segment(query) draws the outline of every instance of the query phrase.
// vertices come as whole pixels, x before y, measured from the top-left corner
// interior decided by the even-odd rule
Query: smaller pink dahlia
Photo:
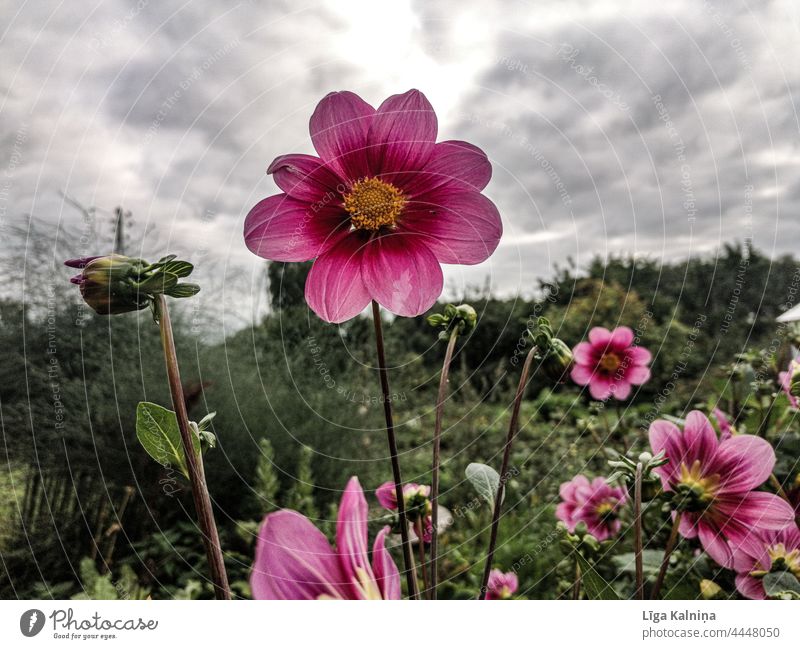
[[[733,566],[737,573],[736,586],[740,593],[749,599],[765,599],[766,595],[762,581],[765,574],[774,571],[788,571],[800,580],[800,530],[793,524],[781,530],[766,530],[756,529],[741,543],[733,547]]]
[[[503,600],[510,599],[518,589],[518,580],[517,575],[513,572],[504,573],[498,569],[493,569],[490,573],[487,588],[486,599],[491,600]]]
[[[591,481],[583,475],[577,475],[570,481],[561,484],[559,491],[562,501],[556,509],[556,517],[565,523],[572,534],[579,522],[585,523],[589,532],[600,541],[606,540],[617,534],[622,526],[618,517],[619,511],[628,498],[624,489],[610,486],[603,477],[598,477]]]
[[[698,410],[688,413],[682,432],[673,422],[658,419],[650,425],[649,438],[654,455],[663,451],[669,463],[654,470],[660,475],[664,490],[673,494],[673,508],[681,513],[680,532],[687,539],[697,538],[709,556],[722,566],[728,568],[734,566],[731,545],[742,543],[754,528],[780,530],[794,522],[794,513],[790,505],[774,494],[755,490],[768,479],[776,462],[774,450],[766,440],[752,435],[737,435],[720,442],[707,417]]]
[[[575,364],[571,373],[572,380],[579,385],[588,385],[592,399],[605,400],[612,396],[619,400],[628,399],[633,385],[641,385],[648,381],[651,375],[648,366],[652,358],[651,354],[646,348],[633,345],[634,333],[629,327],[623,326],[610,331],[602,327],[593,327],[589,333],[589,341],[579,343],[573,350]]]

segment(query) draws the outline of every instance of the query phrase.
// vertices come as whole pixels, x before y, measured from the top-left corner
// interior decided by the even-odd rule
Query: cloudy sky
[[[6,26],[0,38],[0,134],[3,156],[0,174],[0,217],[2,225],[27,223],[29,215],[61,232],[83,233],[87,226],[62,193],[98,210],[96,228],[107,242],[111,210],[119,203],[133,213],[128,251],[150,257],[166,249],[199,262],[228,288],[220,303],[246,318],[261,285],[261,263],[246,250],[241,237],[243,218],[254,203],[277,189],[264,170],[276,155],[312,151],[307,123],[317,101],[330,90],[350,89],[377,105],[387,96],[416,86],[428,96],[439,115],[440,139],[465,139],[482,147],[495,165],[487,193],[499,206],[506,230],[501,246],[489,261],[477,267],[445,269],[450,292],[488,281],[498,294],[530,293],[535,279],[569,256],[584,264],[594,254],[630,253],[664,259],[711,253],[723,242],[749,237],[770,254],[796,250],[800,241],[800,189],[798,135],[800,11],[794,0],[741,2],[690,0],[540,0],[529,2],[394,0],[209,3],[108,0],[75,2],[2,2]]]

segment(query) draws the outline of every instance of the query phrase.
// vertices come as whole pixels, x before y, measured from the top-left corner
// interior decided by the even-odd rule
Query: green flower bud
[[[81,269],[81,273],[69,280],[79,286],[84,301],[99,315],[113,315],[142,309],[155,306],[155,295],[164,294],[179,298],[192,296],[200,290],[199,286],[187,283],[179,284],[179,279],[188,276],[194,268],[189,262],[175,260],[174,255],[162,258],[152,265],[141,259],[113,254],[109,255],[67,260],[65,266]]]
[[[791,373],[792,372],[790,380],[790,386],[789,390],[791,395],[795,397],[800,397],[800,364],[796,361],[792,361],[790,368]]]
[[[457,335],[468,334],[474,330],[477,322],[477,314],[474,308],[467,304],[458,305],[446,304],[443,314],[432,314],[427,317],[427,322],[432,326],[436,328],[440,328],[439,338],[447,341],[455,330]]]
[[[562,383],[566,381],[574,361],[572,352],[569,346],[561,340],[554,337],[552,328],[547,318],[539,317],[535,327],[529,332],[537,348],[537,357],[540,361],[542,370],[549,379],[557,383]]]
[[[702,598],[706,600],[718,599],[723,593],[722,588],[714,581],[707,579],[702,579],[699,585]]]

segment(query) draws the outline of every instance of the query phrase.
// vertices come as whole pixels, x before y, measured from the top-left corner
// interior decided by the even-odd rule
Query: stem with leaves
[[[635,563],[635,599],[643,599],[643,550],[642,527],[642,489],[643,467],[642,462],[638,462],[636,466],[634,481],[634,541]]]
[[[196,511],[210,570],[216,599],[231,600],[231,594],[209,493],[206,482],[201,452],[196,454],[193,439],[193,432],[190,427],[182,385],[170,317],[166,299],[162,293],[155,297],[155,307],[158,318],[170,390],[183,446]]]
[[[537,353],[537,346],[533,345],[525,358],[513,405],[504,451],[497,492],[495,498],[490,538],[478,600],[484,600],[487,594],[489,577],[491,571],[496,544],[505,485],[508,477],[508,467],[510,459],[511,449],[519,427],[519,414],[524,393],[527,386],[531,365]]]
[[[669,560],[677,541],[682,514],[680,511],[676,512],[669,538],[666,545],[663,558],[657,578],[652,590],[650,599],[658,599],[669,564]]]
[[[398,451],[394,426],[390,392],[386,365],[380,306],[373,299],[372,304],[372,310],[378,360],[378,367],[382,392],[388,442],[397,502],[397,507],[402,546],[409,596],[413,599],[419,599],[419,595],[412,551],[409,538],[408,521],[405,509],[402,478],[398,455]]]
[[[444,404],[446,397],[450,366],[458,334],[458,328],[453,328],[449,338],[441,373],[435,413],[435,424],[433,442],[433,459],[432,464],[431,499],[432,532],[430,554],[430,576],[431,582],[428,594],[429,599],[437,600],[438,570],[438,503],[439,491],[441,435]]]

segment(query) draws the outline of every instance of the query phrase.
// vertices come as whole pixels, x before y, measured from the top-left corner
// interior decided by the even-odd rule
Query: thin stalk
[[[478,600],[485,600],[488,588],[488,582],[491,570],[496,544],[504,490],[508,475],[508,466],[513,442],[517,434],[519,415],[522,399],[527,385],[530,368],[536,354],[537,348],[534,344],[526,357],[522,370],[514,401],[507,437],[505,444],[497,492],[495,499],[489,545]]]
[[[386,364],[380,308],[377,302],[372,301],[372,309],[375,332],[379,374],[382,391],[387,435],[397,502],[397,507],[403,554],[409,595],[410,599],[419,599],[419,595],[412,551],[409,538],[408,521],[405,509],[401,471],[398,456],[398,451],[394,426],[390,392]]]
[[[636,467],[634,482],[634,541],[635,563],[635,599],[643,599],[643,550],[642,527],[642,479],[643,467],[640,461]]]
[[[666,547],[658,575],[649,599],[658,599],[669,564],[669,559],[677,541],[682,513],[677,511]]]
[[[426,560],[425,545],[423,538],[424,528],[425,527],[421,516],[416,525],[416,532],[418,540],[418,548],[420,567],[423,583],[423,592],[425,597],[429,598],[430,586],[428,574],[428,565]]]
[[[770,484],[775,488],[777,494],[783,499],[791,505],[793,504],[784,489],[781,483],[775,474],[771,472],[769,479]]]
[[[231,600],[231,594],[209,493],[205,478],[202,455],[195,452],[182,385],[168,306],[164,295],[157,295],[157,300],[161,337],[171,395],[180,433],[188,471],[192,494],[209,566],[216,599]]]
[[[430,575],[431,583],[427,598],[437,600],[438,570],[438,504],[439,490],[441,434],[444,404],[446,397],[450,366],[458,334],[457,328],[454,327],[449,339],[442,368],[435,412],[435,424],[433,440],[433,458],[432,462],[431,501],[432,532],[430,552]]]

